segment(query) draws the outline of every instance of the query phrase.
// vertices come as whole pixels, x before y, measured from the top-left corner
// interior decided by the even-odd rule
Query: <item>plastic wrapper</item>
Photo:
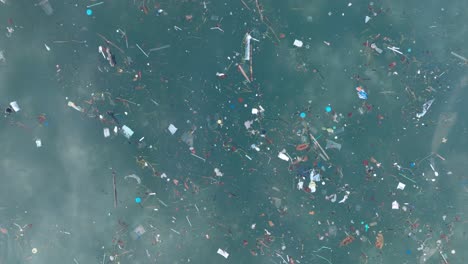
[[[317,186],[315,182],[313,181],[311,181],[308,186],[309,190],[310,188],[311,193],[315,193],[316,191],[316,186]]]
[[[321,177],[320,173],[319,173],[313,169],[310,173],[310,180],[313,181],[317,182],[321,181]]]
[[[245,51],[244,60],[248,61],[249,59],[250,61],[250,55],[251,57],[250,52],[251,48],[250,47],[250,42],[252,38],[250,34],[247,33],[245,39],[246,44]]]

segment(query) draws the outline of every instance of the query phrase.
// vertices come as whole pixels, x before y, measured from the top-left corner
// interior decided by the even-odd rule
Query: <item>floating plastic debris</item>
[[[128,175],[123,178],[125,179],[132,178],[136,180],[138,184],[141,184],[141,180],[140,177],[134,174],[130,174],[132,175]]]
[[[326,140],[326,149],[334,149],[341,150],[342,145],[331,140],[327,139]]]
[[[406,185],[403,183],[399,182],[397,188],[397,189],[401,190],[405,190],[404,189]]]
[[[229,256],[229,253],[228,253],[225,251],[221,249],[218,249],[217,253],[222,256],[226,258],[226,260]]]
[[[215,175],[219,177],[221,177],[225,174],[221,172],[218,168],[214,168]]]
[[[416,114],[416,117],[419,118],[423,117],[427,112],[432,105],[434,101],[434,99],[432,99],[428,101],[423,104],[423,107],[422,112]]]
[[[14,101],[10,103],[10,105],[15,112],[19,112],[21,109],[16,101]]]
[[[299,40],[296,39],[293,43],[293,45],[299,48],[301,48],[303,46],[303,42]]]
[[[357,89],[356,90],[359,98],[364,100],[368,99],[368,96],[365,90],[360,86],[359,86],[355,88]]]
[[[106,138],[110,136],[110,132],[109,128],[104,128],[103,131],[105,139]]]
[[[170,124],[168,128],[168,129],[172,135],[174,135],[178,129],[177,127],[176,127],[172,124]]]
[[[141,225],[138,225],[133,231],[131,234],[131,237],[135,240],[139,238],[146,232],[145,228]]]
[[[289,161],[289,157],[282,152],[281,151],[278,155],[278,158],[283,159],[281,160]]]
[[[130,128],[125,125],[123,126],[122,127],[122,132],[124,136],[128,139],[134,134],[134,131],[130,129]]]

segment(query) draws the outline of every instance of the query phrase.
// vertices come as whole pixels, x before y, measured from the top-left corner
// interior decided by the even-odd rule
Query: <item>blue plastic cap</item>
[[[86,12],[87,15],[90,16],[94,13],[93,12],[92,9],[87,9]]]
[[[136,197],[135,200],[136,203],[141,203],[141,198],[140,197]]]
[[[302,112],[301,111],[300,116],[301,118],[305,118],[306,117],[306,113]]]
[[[326,112],[331,112],[332,110],[331,106],[326,106],[325,109]]]

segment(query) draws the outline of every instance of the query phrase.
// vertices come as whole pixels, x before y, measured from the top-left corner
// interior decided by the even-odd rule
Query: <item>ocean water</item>
[[[393,2],[267,1],[102,1],[53,1],[44,2],[10,1],[0,3],[0,105],[3,111],[15,100],[22,110],[2,115],[0,177],[0,263],[397,263],[466,263],[468,181],[466,170],[467,125],[465,100],[468,81],[465,40],[468,34],[463,11],[468,7],[465,1]],[[246,33],[251,34],[251,58],[245,61]],[[312,193],[309,176],[312,170],[321,174]],[[106,48],[114,55],[116,66],[108,62]],[[355,88],[364,89],[368,99],[360,99]],[[128,139],[123,132],[124,124],[134,132]],[[422,117],[423,104],[435,100]],[[383,247],[376,243],[378,233],[384,237]],[[168,128],[171,123],[178,129],[173,135]],[[220,248],[230,255],[226,258],[217,253]],[[295,40],[303,41],[302,47],[293,46]],[[103,128],[109,128],[110,136],[105,138]],[[304,150],[297,150],[299,144],[308,144]],[[278,158],[281,151],[289,160]],[[399,209],[391,209],[396,200]]]

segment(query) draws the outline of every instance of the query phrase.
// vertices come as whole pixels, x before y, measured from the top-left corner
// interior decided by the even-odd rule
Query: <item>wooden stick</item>
[[[149,57],[149,55],[137,44],[136,43],[137,48],[147,57]]]
[[[122,35],[125,39],[126,45],[127,50],[128,48],[128,38],[126,32],[125,33],[122,29],[118,28],[118,29]]]
[[[468,59],[452,51],[451,54],[456,57],[460,59],[461,60],[462,60],[466,63],[468,63]]]
[[[270,24],[269,24],[265,22],[263,22],[273,34],[278,42],[280,42],[280,40],[276,33],[270,25],[271,23],[267,17],[265,17],[266,19]]]
[[[67,43],[71,42],[80,43],[87,43],[87,41],[86,40],[82,41],[76,40],[55,40],[57,41],[53,41],[53,43],[61,44],[62,43]]]
[[[97,6],[105,3],[103,2],[97,2],[99,3],[95,3],[87,6],[87,8],[88,8],[92,7]]]
[[[241,73],[247,81],[248,82],[250,83],[251,82],[247,75],[240,64],[238,64],[238,68]]]
[[[331,159],[329,157],[321,146],[313,135],[309,133],[310,137],[314,142],[316,144],[317,144],[320,149],[326,158],[326,160],[327,160]]]
[[[412,182],[416,184],[416,183],[417,182],[412,179],[408,177],[401,173],[399,173],[399,175]]]
[[[113,183],[114,199],[114,208],[117,208],[117,197],[116,182],[116,176],[115,171],[112,171],[113,177]]]
[[[437,157],[444,161],[445,161],[445,158],[438,154],[439,153],[434,153]]]
[[[263,22],[264,21],[262,11],[261,12],[260,7],[258,1],[259,0],[256,0],[256,6],[260,16],[261,21]]]
[[[332,264],[332,262],[329,262],[331,261],[327,259],[320,255],[316,254],[315,253],[316,256],[326,261],[330,264]]]
[[[111,45],[117,49],[122,53],[125,54],[125,52],[120,48],[112,42],[110,41],[102,35],[98,33],[96,34],[103,39],[106,43]]]
[[[205,163],[206,161],[207,160],[193,153],[191,153],[191,155],[199,159],[204,161]]]
[[[252,43],[250,46],[250,81],[253,81],[253,70],[252,63],[253,65],[252,59],[253,61],[253,54],[252,56],[253,50]]]
[[[251,10],[243,0],[240,0],[245,7],[249,10]]]
[[[423,161],[433,156],[434,155],[433,151],[432,153],[425,157],[416,164],[418,165]]]
[[[443,259],[445,264],[448,264],[448,262],[444,255],[443,255],[442,251],[439,251],[440,254]]]
[[[166,207],[168,207],[168,205],[158,198],[157,198],[160,203]]]
[[[116,97],[115,100],[118,100],[123,102],[130,103],[134,105],[139,105],[137,103],[130,101],[129,100],[118,97]]]

